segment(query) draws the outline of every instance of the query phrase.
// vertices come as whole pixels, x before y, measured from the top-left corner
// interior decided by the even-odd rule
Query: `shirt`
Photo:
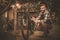
[[[40,12],[38,17],[36,18],[39,19],[44,20],[47,21],[45,20],[51,19],[50,16],[49,10],[48,12],[46,9],[44,13]]]

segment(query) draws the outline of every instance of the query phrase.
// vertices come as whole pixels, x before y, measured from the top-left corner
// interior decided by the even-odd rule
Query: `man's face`
[[[40,9],[42,11],[46,10],[46,7],[45,6],[41,6]]]

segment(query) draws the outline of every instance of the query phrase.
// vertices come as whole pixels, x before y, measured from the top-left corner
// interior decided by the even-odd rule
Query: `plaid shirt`
[[[40,15],[44,14],[44,19],[42,20],[46,20],[45,21],[49,19],[51,19],[50,16],[49,10],[48,12],[46,9],[44,13],[40,12],[38,17],[36,18],[39,19],[43,16]]]

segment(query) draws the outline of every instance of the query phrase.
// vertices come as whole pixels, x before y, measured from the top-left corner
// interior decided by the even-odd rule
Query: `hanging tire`
[[[1,0],[0,3],[0,15],[1,15],[10,7],[12,0]]]

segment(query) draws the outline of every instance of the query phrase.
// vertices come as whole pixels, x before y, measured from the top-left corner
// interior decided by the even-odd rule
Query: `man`
[[[36,18],[42,20],[43,20],[45,23],[47,19],[50,19],[50,14],[48,10],[46,9],[46,5],[45,4],[41,4],[40,7],[40,12],[38,17]]]
[[[49,31],[48,29],[50,29],[48,27],[51,23],[50,18],[51,20],[50,15],[49,11],[46,9],[46,5],[45,4],[41,4],[40,7],[40,11],[39,16],[35,19],[40,20],[40,23],[41,21],[43,28],[44,34],[47,38],[47,35]],[[46,25],[47,25],[47,26],[46,27]]]

